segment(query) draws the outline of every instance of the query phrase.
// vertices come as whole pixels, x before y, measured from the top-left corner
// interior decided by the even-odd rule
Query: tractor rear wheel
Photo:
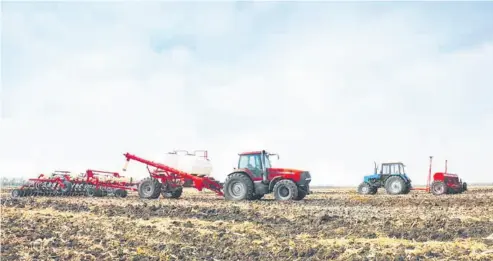
[[[298,197],[298,193],[299,191],[297,186],[293,181],[288,179],[283,179],[285,180],[281,180],[275,184],[273,190],[275,199],[278,200],[282,201],[289,200],[293,200],[297,198]]]
[[[164,198],[171,198],[176,199],[180,197],[182,195],[183,189],[182,187],[178,187],[176,188],[163,190],[161,193]]]
[[[438,181],[434,181],[431,186],[431,188],[432,194],[437,195],[441,195],[446,194],[447,190],[447,188],[444,182]]]
[[[367,194],[371,194],[371,189],[372,191],[371,185],[366,182],[361,183],[358,187],[358,193],[361,194],[365,195]]]
[[[462,192],[468,191],[467,190],[467,184],[468,183],[464,182],[462,184]]]
[[[224,184],[224,194],[226,199],[235,201],[244,200],[249,200],[253,198],[254,192],[254,186],[253,182],[246,174],[240,173],[234,173],[229,175],[227,179]]]
[[[407,186],[403,179],[401,177],[397,176],[392,176],[388,178],[385,184],[385,188],[387,193],[392,195],[403,194],[405,191]]]
[[[402,194],[409,194],[411,190],[410,184],[409,186],[408,184]]]
[[[145,178],[139,185],[138,189],[138,193],[140,198],[149,199],[155,199],[159,197],[161,190],[161,184],[158,180],[151,178]]]

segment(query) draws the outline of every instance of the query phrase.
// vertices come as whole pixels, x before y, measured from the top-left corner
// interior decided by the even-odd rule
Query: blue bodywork
[[[379,174],[370,174],[372,175],[368,175],[364,176],[364,182],[368,182],[369,184],[370,180],[375,179],[379,180],[381,175]]]
[[[372,175],[368,175],[364,176],[364,182],[366,182],[370,183],[370,180],[374,179],[379,180],[381,179],[381,174],[370,174]],[[388,177],[393,176],[400,176],[406,183],[409,182],[410,182],[410,180],[406,174],[392,174]]]

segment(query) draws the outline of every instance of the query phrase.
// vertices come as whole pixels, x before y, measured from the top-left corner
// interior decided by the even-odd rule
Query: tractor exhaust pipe
[[[262,171],[263,183],[268,184],[268,175],[267,170],[265,165],[265,161],[266,161],[267,154],[265,150],[263,150],[262,153],[261,161],[262,167]]]

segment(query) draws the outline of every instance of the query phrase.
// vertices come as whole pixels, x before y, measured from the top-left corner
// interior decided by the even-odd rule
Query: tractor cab
[[[407,174],[406,176],[405,166],[403,163],[399,162],[395,162],[393,163],[382,163],[379,175],[380,175],[383,180],[384,178],[384,180],[393,175],[401,175],[408,179]]]
[[[268,176],[269,171],[272,167],[270,161],[269,156],[277,156],[278,160],[280,155],[274,154],[270,154],[264,151],[255,151],[249,152],[240,153],[239,156],[238,166],[237,169],[245,169],[250,170],[254,180],[257,179],[262,179]]]

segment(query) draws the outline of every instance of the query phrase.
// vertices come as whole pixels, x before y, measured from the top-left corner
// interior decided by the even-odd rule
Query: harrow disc
[[[19,189],[16,189],[12,190],[11,194],[12,198],[18,198],[24,196],[24,191]]]

